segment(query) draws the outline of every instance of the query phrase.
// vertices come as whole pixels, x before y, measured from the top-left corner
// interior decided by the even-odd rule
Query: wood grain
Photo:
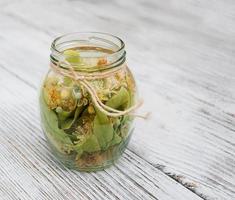
[[[45,197],[67,198],[65,194],[73,198],[74,192],[84,198],[149,199],[153,198],[164,199],[190,199],[197,198],[194,193],[204,199],[235,199],[235,193],[235,59],[234,55],[235,49],[235,4],[233,0],[221,1],[212,0],[204,1],[177,0],[173,1],[148,0],[126,1],[77,1],[56,0],[30,1],[4,1],[0,3],[0,36],[1,46],[0,53],[1,85],[4,89],[0,90],[2,104],[8,104],[0,112],[4,117],[1,121],[1,148],[4,153],[0,155],[4,161],[1,168],[1,174],[14,172],[2,187],[9,187],[0,191],[7,191],[7,198],[22,194],[23,198],[38,197],[38,199]],[[71,172],[60,167],[52,160],[40,130],[36,107],[36,93],[34,89],[38,88],[43,75],[47,70],[50,43],[54,37],[67,32],[78,31],[88,30],[110,32],[123,38],[127,42],[128,62],[138,81],[141,95],[145,98],[145,110],[152,110],[152,117],[148,122],[139,121],[136,125],[136,130],[126,153],[121,160],[119,165],[104,172],[90,175]],[[29,194],[26,188],[29,182],[34,183],[35,194]],[[22,179],[14,171],[19,166],[26,178]],[[43,180],[45,185],[39,186],[38,180]],[[22,132],[26,133],[30,138],[22,137]],[[10,167],[12,162],[19,162],[16,166]],[[40,169],[31,170],[33,164]],[[43,156],[38,152],[47,152]],[[38,149],[31,152],[34,146]],[[34,135],[35,130],[40,135]],[[30,142],[29,146],[24,145]]]
[[[96,173],[81,173],[66,169],[56,161],[51,154],[48,148],[40,127],[37,105],[37,91],[33,88],[4,70],[1,69],[1,85],[5,86],[1,91],[1,96],[0,103],[5,106],[0,108],[1,115],[0,118],[0,136],[1,152],[0,173],[1,177],[0,182],[0,196],[4,199],[12,199],[16,198],[23,199],[119,199],[195,199],[201,199],[178,183],[170,178],[134,153],[128,150],[117,165],[104,171]]]

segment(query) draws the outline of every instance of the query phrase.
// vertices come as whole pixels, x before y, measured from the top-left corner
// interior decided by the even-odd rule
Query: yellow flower
[[[91,105],[89,105],[88,108],[88,113],[92,114],[95,113],[94,107]]]

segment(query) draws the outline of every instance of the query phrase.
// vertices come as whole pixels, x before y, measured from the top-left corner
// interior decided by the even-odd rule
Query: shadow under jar
[[[103,169],[111,165],[118,159],[125,149],[129,141],[133,128],[132,124],[134,117],[127,112],[122,113],[135,105],[136,101],[136,85],[133,77],[125,62],[125,51],[123,41],[119,38],[108,34],[91,32],[85,33],[74,33],[65,35],[58,38],[53,41],[52,46],[50,69],[43,82],[40,92],[40,111],[43,130],[50,146],[55,156],[65,165],[70,168],[82,171],[94,171]]]

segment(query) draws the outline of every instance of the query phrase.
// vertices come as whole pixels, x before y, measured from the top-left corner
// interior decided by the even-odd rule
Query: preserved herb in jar
[[[133,128],[133,112],[139,105],[136,101],[136,85],[133,77],[125,62],[125,52],[123,40],[108,34],[92,33],[76,33],[65,35],[54,40],[52,44],[51,63],[51,67],[44,80],[40,92],[40,109],[42,126],[48,142],[56,157],[68,167],[83,171],[93,171],[102,169],[110,165],[118,159],[125,149],[129,141]]]

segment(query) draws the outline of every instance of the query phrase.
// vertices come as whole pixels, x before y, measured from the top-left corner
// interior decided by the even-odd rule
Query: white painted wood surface
[[[235,2],[231,0],[196,0],[124,0],[107,1],[45,0],[36,1],[24,0],[1,0],[0,5],[0,131],[0,199],[157,199],[161,200],[202,199],[235,200],[235,36]],[[148,121],[138,121],[135,132],[127,151],[116,165],[102,172],[88,174],[69,170],[58,164],[52,157],[40,128],[37,101],[37,90],[43,75],[48,69],[50,44],[54,37],[73,31],[96,31],[109,32],[120,36],[127,43],[128,62],[138,81],[141,96],[145,98],[145,110],[152,110],[152,118]]]

